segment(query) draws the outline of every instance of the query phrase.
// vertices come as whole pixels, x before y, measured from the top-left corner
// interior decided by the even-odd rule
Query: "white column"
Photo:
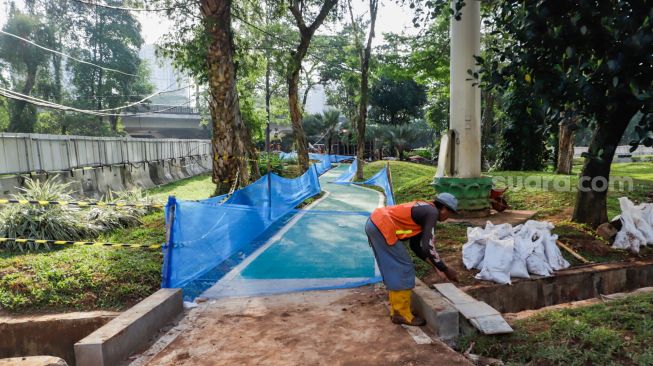
[[[450,129],[455,131],[456,138],[449,143],[454,145],[454,176],[464,178],[474,178],[481,176],[481,165],[480,161],[481,145],[480,111],[481,107],[480,88],[476,85],[480,81],[470,76],[467,70],[478,71],[473,56],[480,55],[480,0],[468,0],[461,10],[462,16],[461,20],[456,20],[452,15],[450,30],[450,48]],[[457,0],[452,0],[452,8]]]

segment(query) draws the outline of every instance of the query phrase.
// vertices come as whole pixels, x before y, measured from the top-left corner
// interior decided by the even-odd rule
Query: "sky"
[[[386,0],[381,2],[377,17],[375,45],[382,43],[381,33],[397,33],[416,34],[417,30],[412,26],[412,15],[407,7],[402,7],[396,4],[395,0]],[[164,14],[153,12],[139,12],[135,14],[141,23],[143,31],[142,33],[146,43],[153,44],[157,42],[159,38],[169,31],[173,26],[172,22],[165,18]],[[369,12],[368,0],[353,0],[353,7],[356,14],[365,14]],[[0,26],[5,24],[7,16],[7,0],[0,0]],[[23,0],[15,0],[16,4],[22,5]],[[53,1],[63,1],[61,0],[50,0]]]

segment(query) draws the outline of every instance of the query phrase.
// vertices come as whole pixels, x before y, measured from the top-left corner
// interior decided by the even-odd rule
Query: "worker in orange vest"
[[[457,199],[450,193],[440,193],[435,198],[433,202],[415,201],[398,205],[378,208],[374,210],[367,222],[365,230],[370,244],[373,249],[384,283],[389,293],[389,300],[391,307],[391,319],[393,323],[419,326],[425,324],[425,320],[413,315],[410,307],[411,290],[415,285],[415,267],[404,245],[395,245],[401,240],[409,239],[411,250],[421,259],[432,265],[447,276],[450,281],[458,282],[457,273],[451,268],[446,266],[435,249],[435,242],[434,229],[437,221],[445,221],[451,214],[457,212]]]

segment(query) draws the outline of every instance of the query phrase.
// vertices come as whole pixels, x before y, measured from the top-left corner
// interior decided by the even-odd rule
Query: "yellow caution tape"
[[[12,204],[35,205],[45,206],[54,205],[64,206],[68,205],[81,207],[96,206],[128,207],[151,208],[161,209],[166,205],[158,204],[128,203],[122,202],[87,201],[78,201],[74,202],[60,201],[27,200],[6,199],[0,199],[0,204]]]
[[[0,238],[0,243],[6,242],[25,243],[47,244],[62,245],[76,245],[99,246],[114,246],[121,247],[142,248],[157,249],[163,246],[159,244],[148,245],[138,244],[116,243],[100,242],[78,241],[55,240],[37,239],[13,238]]]

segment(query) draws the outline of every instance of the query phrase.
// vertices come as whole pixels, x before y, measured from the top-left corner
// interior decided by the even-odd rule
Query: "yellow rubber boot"
[[[413,315],[411,311],[411,290],[401,290],[395,291],[389,290],[389,297],[391,317],[392,321],[397,324],[418,325],[424,325],[425,321],[422,319]]]

